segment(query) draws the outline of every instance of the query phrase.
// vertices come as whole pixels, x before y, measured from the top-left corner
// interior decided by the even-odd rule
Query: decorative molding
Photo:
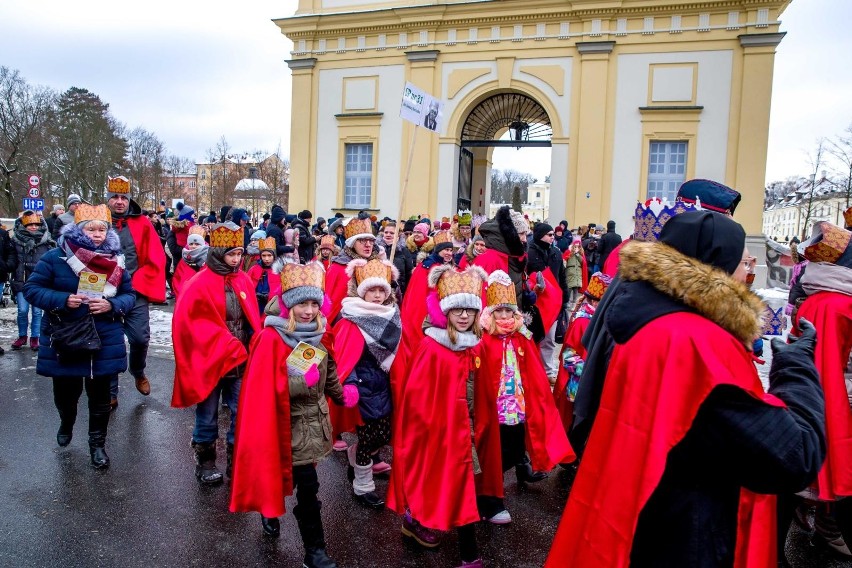
[[[576,45],[578,51],[581,55],[592,54],[609,54],[612,52],[616,42],[614,41],[595,41],[591,42],[578,42]]]
[[[468,30],[468,38],[467,43],[470,44],[476,44],[478,41],[478,28],[474,27]]]
[[[739,17],[739,11],[730,11],[728,14],[728,21],[726,29],[731,30],[740,30]]]
[[[407,57],[410,62],[432,62],[437,61],[440,50],[423,50],[421,51],[406,51],[405,53]]]
[[[697,31],[702,32],[710,32],[710,13],[700,13],[699,16],[698,28]]]
[[[674,34],[678,33],[682,33],[682,15],[673,15],[671,17],[669,33]]]
[[[454,27],[453,29],[449,29],[447,32],[447,38],[446,45],[453,46],[451,45],[456,45],[457,41],[457,31]]]
[[[628,27],[628,22],[627,18],[618,18],[616,22],[616,27],[615,36],[623,36],[627,35]]]
[[[602,19],[593,19],[591,22],[591,28],[590,35],[594,37],[602,35]]]
[[[285,60],[290,70],[294,70],[313,69],[317,62],[317,58],[306,58],[304,59]]]
[[[746,34],[737,36],[741,46],[745,48],[752,47],[777,47],[786,35],[786,32],[779,32],[776,33]]]
[[[560,29],[558,39],[566,39],[570,37],[570,26],[569,22],[560,22]]]

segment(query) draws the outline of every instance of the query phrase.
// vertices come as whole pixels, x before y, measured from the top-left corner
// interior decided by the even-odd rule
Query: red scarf
[[[87,249],[68,240],[65,240],[65,252],[71,254],[76,258],[85,266],[85,270],[93,273],[106,275],[108,283],[118,288],[121,282],[123,270],[118,264],[114,255],[108,255],[107,253],[97,252]],[[75,274],[79,275],[79,271],[75,270]],[[76,268],[72,265],[72,269]]]

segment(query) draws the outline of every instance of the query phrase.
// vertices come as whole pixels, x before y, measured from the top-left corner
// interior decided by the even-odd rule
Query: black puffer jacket
[[[344,386],[350,384],[355,385],[359,393],[358,407],[363,420],[376,420],[389,415],[392,409],[391,403],[389,375],[381,369],[375,358],[365,344],[360,359],[344,382]]]
[[[299,233],[298,248],[298,253],[302,263],[306,263],[311,261],[315,255],[315,248],[317,244],[317,238],[312,235],[310,228],[307,222],[300,218],[298,218],[292,222],[292,228],[296,229]]]

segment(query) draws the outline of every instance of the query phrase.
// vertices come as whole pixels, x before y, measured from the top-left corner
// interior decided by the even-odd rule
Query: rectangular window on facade
[[[654,141],[650,142],[647,198],[655,198],[666,199],[670,202],[674,202],[679,187],[685,181],[687,158],[687,142],[675,142]]]
[[[196,187],[196,182],[193,180],[192,180],[189,182],[190,188],[195,189]]]
[[[206,179],[206,171],[202,171],[201,174],[201,178],[202,180]]]
[[[351,209],[369,208],[371,204],[372,176],[373,148],[372,142],[363,144],[345,144],[345,167],[344,208]]]

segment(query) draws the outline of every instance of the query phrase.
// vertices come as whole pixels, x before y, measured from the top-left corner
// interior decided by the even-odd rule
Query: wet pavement
[[[130,375],[122,375],[119,407],[111,416],[107,447],[112,464],[104,473],[90,467],[86,437],[87,417],[84,393],[72,443],[63,449],[54,442],[59,419],[53,406],[50,380],[35,375],[35,353],[26,349],[0,356],[0,397],[4,411],[0,416],[0,566],[28,567],[45,566],[301,566],[302,546],[294,518],[289,513],[282,517],[282,536],[276,541],[262,536],[258,514],[232,514],[228,512],[229,487],[202,488],[195,479],[190,441],[194,411],[169,407],[173,366],[167,346],[154,346],[148,367],[153,393],[146,398],[136,392]],[[319,465],[320,495],[329,553],[341,567],[449,567],[459,565],[455,534],[445,534],[440,548],[428,552],[401,540],[399,517],[391,511],[375,512],[355,504],[346,477],[345,453],[335,453]],[[545,481],[519,490],[511,472],[506,475],[507,505],[515,521],[506,527],[480,523],[476,532],[487,567],[540,567],[547,555],[567,494],[570,479],[559,469]],[[787,549],[794,568],[837,568],[852,565],[809,545],[807,536],[794,527]],[[7,347],[15,333],[6,309],[0,311],[0,342]],[[227,428],[228,410],[220,410],[220,432]],[[377,492],[384,495],[388,478],[377,478]],[[224,447],[220,446],[219,464],[224,469]]]

